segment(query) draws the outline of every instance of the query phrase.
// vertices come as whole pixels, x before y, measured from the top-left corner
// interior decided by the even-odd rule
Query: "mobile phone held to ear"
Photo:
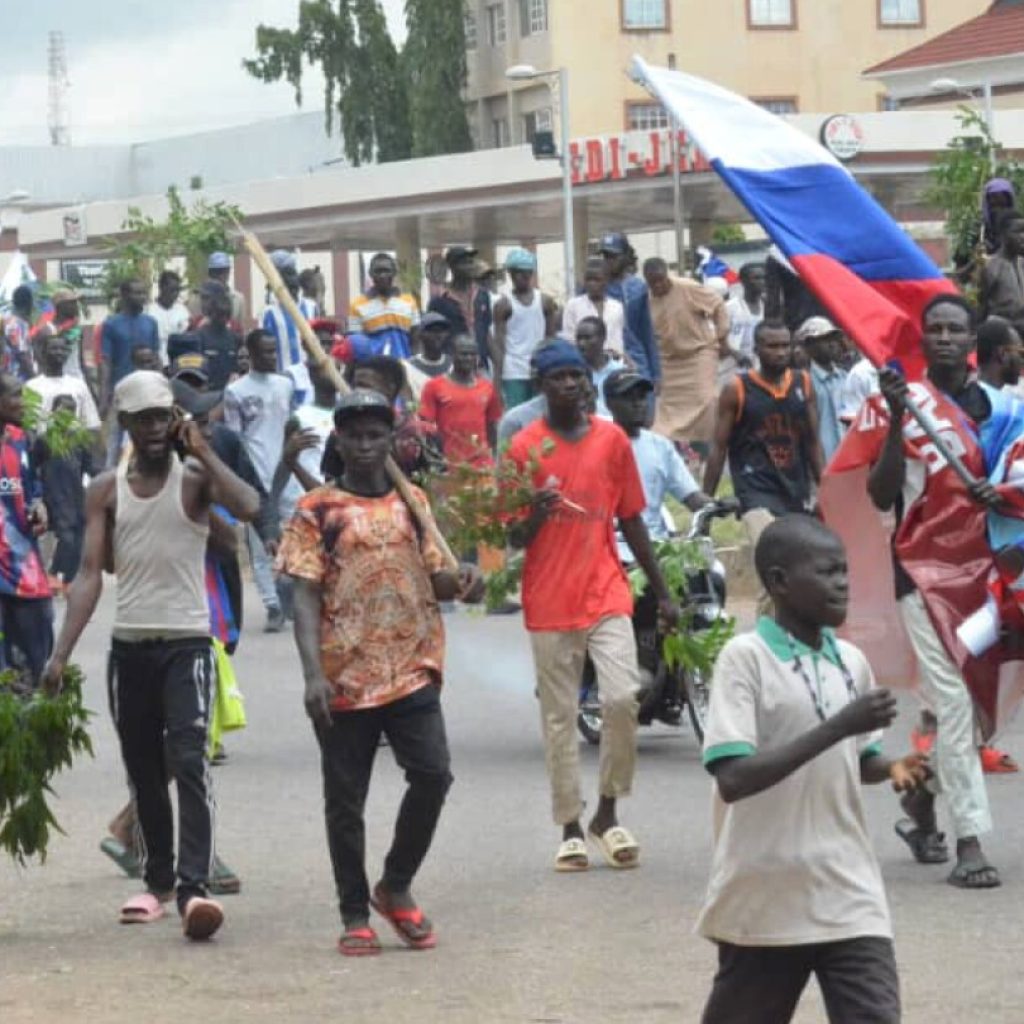
[[[179,458],[184,461],[188,454],[187,448],[181,436],[180,425],[181,424],[191,419],[191,415],[187,413],[179,406],[173,406],[173,413],[169,428],[173,439],[173,447]]]

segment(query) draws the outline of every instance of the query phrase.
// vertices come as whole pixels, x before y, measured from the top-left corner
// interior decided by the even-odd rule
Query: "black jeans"
[[[2,634],[2,644],[0,648],[0,669],[24,667],[31,675],[32,684],[36,685],[53,648],[53,612],[52,601],[48,598],[22,598],[9,595],[0,595],[0,630]]]
[[[901,1013],[899,988],[893,941],[879,937],[863,937],[839,942],[783,947],[744,947],[719,943],[719,967],[701,1024],[789,1024],[802,993],[812,973],[817,977],[831,1024],[899,1024]]]
[[[453,779],[438,686],[430,684],[401,699],[382,707],[332,714],[332,727],[317,733],[321,749],[327,835],[342,919],[346,926],[364,922],[369,916],[370,889],[365,870],[365,828],[363,815],[374,759],[382,733],[386,736],[399,766],[404,770],[408,786],[399,810],[392,846],[385,860],[383,882],[390,892],[407,892],[429,849],[445,798]]]
[[[214,804],[206,753],[210,707],[215,668],[211,644],[207,637],[131,642],[113,640],[108,669],[109,700],[138,816],[144,856],[144,877],[148,891],[159,893],[174,891],[176,878],[179,910],[192,896],[204,896],[213,860]],[[177,877],[174,858],[174,827],[168,783],[173,776],[177,789],[179,822]]]

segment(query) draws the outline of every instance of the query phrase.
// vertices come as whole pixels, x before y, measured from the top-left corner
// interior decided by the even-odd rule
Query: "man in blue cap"
[[[299,328],[273,296],[262,317],[262,329],[276,339],[277,347],[277,371],[290,376],[295,386],[296,404],[304,404],[312,399],[312,389],[305,363],[305,357]],[[315,303],[308,299],[300,296],[300,283],[296,255],[289,251],[280,249],[270,253],[270,259],[280,275],[285,286],[295,300],[300,311],[307,320],[315,319],[317,315]]]
[[[495,305],[493,314],[494,326],[491,354],[494,380],[500,382],[505,409],[510,409],[529,400],[533,391],[530,378],[530,359],[536,349],[546,337],[552,337],[557,333],[559,325],[558,307],[553,298],[535,289],[536,257],[532,252],[518,247],[511,250],[506,257],[505,266],[512,283],[512,289],[500,298]]]
[[[586,362],[576,345],[560,340],[539,350],[534,363],[548,406],[546,415],[517,433],[506,454],[521,472],[530,472],[536,492],[529,513],[511,530],[511,544],[526,550],[521,598],[534,656],[555,822],[562,828],[562,840],[555,858],[556,871],[584,871],[589,865],[586,842],[580,820],[583,809],[576,724],[579,684],[587,655],[596,667],[603,714],[600,760],[599,804],[586,830],[610,867],[622,869],[639,865],[639,843],[617,820],[616,800],[630,793],[635,768],[639,678],[636,645],[631,619],[633,604],[630,586],[617,552],[614,529],[616,520],[633,557],[645,573],[663,619],[673,627],[679,617],[653,552],[644,519],[647,501],[629,439],[619,427],[584,411],[590,386]]]
[[[626,235],[620,232],[610,232],[601,237],[600,248],[608,274],[606,294],[622,303],[625,310],[624,348],[637,369],[653,383],[655,395],[661,392],[661,363],[652,320],[647,287],[635,273],[629,271],[634,254]]]

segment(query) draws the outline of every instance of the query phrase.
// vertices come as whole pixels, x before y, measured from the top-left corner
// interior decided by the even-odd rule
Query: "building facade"
[[[694,0],[467,0],[466,22],[469,76],[466,97],[477,148],[494,148],[531,141],[535,130],[557,130],[557,100],[544,80],[510,81],[504,72],[513,65],[528,64],[540,71],[569,69],[571,133],[574,137],[665,126],[665,114],[624,72],[637,52],[651,63],[676,66],[741,93],[780,113],[821,112],[865,112],[885,109],[887,98],[883,84],[861,77],[864,69],[906,51],[986,10],[992,0],[722,0],[713,4]]]

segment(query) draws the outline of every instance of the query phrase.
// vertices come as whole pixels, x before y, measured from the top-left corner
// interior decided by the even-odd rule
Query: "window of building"
[[[667,0],[622,0],[621,12],[622,28],[627,31],[666,30],[668,26],[668,5]]]
[[[628,103],[627,108],[626,126],[628,130],[655,130],[669,127],[669,118],[666,110],[658,103]]]
[[[923,0],[879,0],[879,22],[881,26],[916,27],[923,25]]]
[[[495,148],[502,148],[506,147],[510,144],[509,129],[509,123],[507,118],[497,118],[492,120],[491,124],[492,130],[492,141]]]
[[[492,47],[506,44],[506,14],[504,1],[499,3],[491,4],[486,7],[488,45]]]
[[[475,50],[477,46],[477,28],[475,16],[472,12],[467,11],[464,15],[464,21],[465,43],[467,50]]]
[[[778,115],[794,114],[798,112],[798,105],[796,97],[755,97],[751,99],[755,104],[772,113]]]
[[[786,28],[795,27],[795,0],[748,0],[748,22],[751,27],[762,28]]]
[[[519,20],[521,37],[546,32],[548,27],[548,9],[547,0],[519,0]]]
[[[550,108],[541,108],[523,115],[524,138],[526,142],[532,144],[537,131],[552,131],[552,112]]]

